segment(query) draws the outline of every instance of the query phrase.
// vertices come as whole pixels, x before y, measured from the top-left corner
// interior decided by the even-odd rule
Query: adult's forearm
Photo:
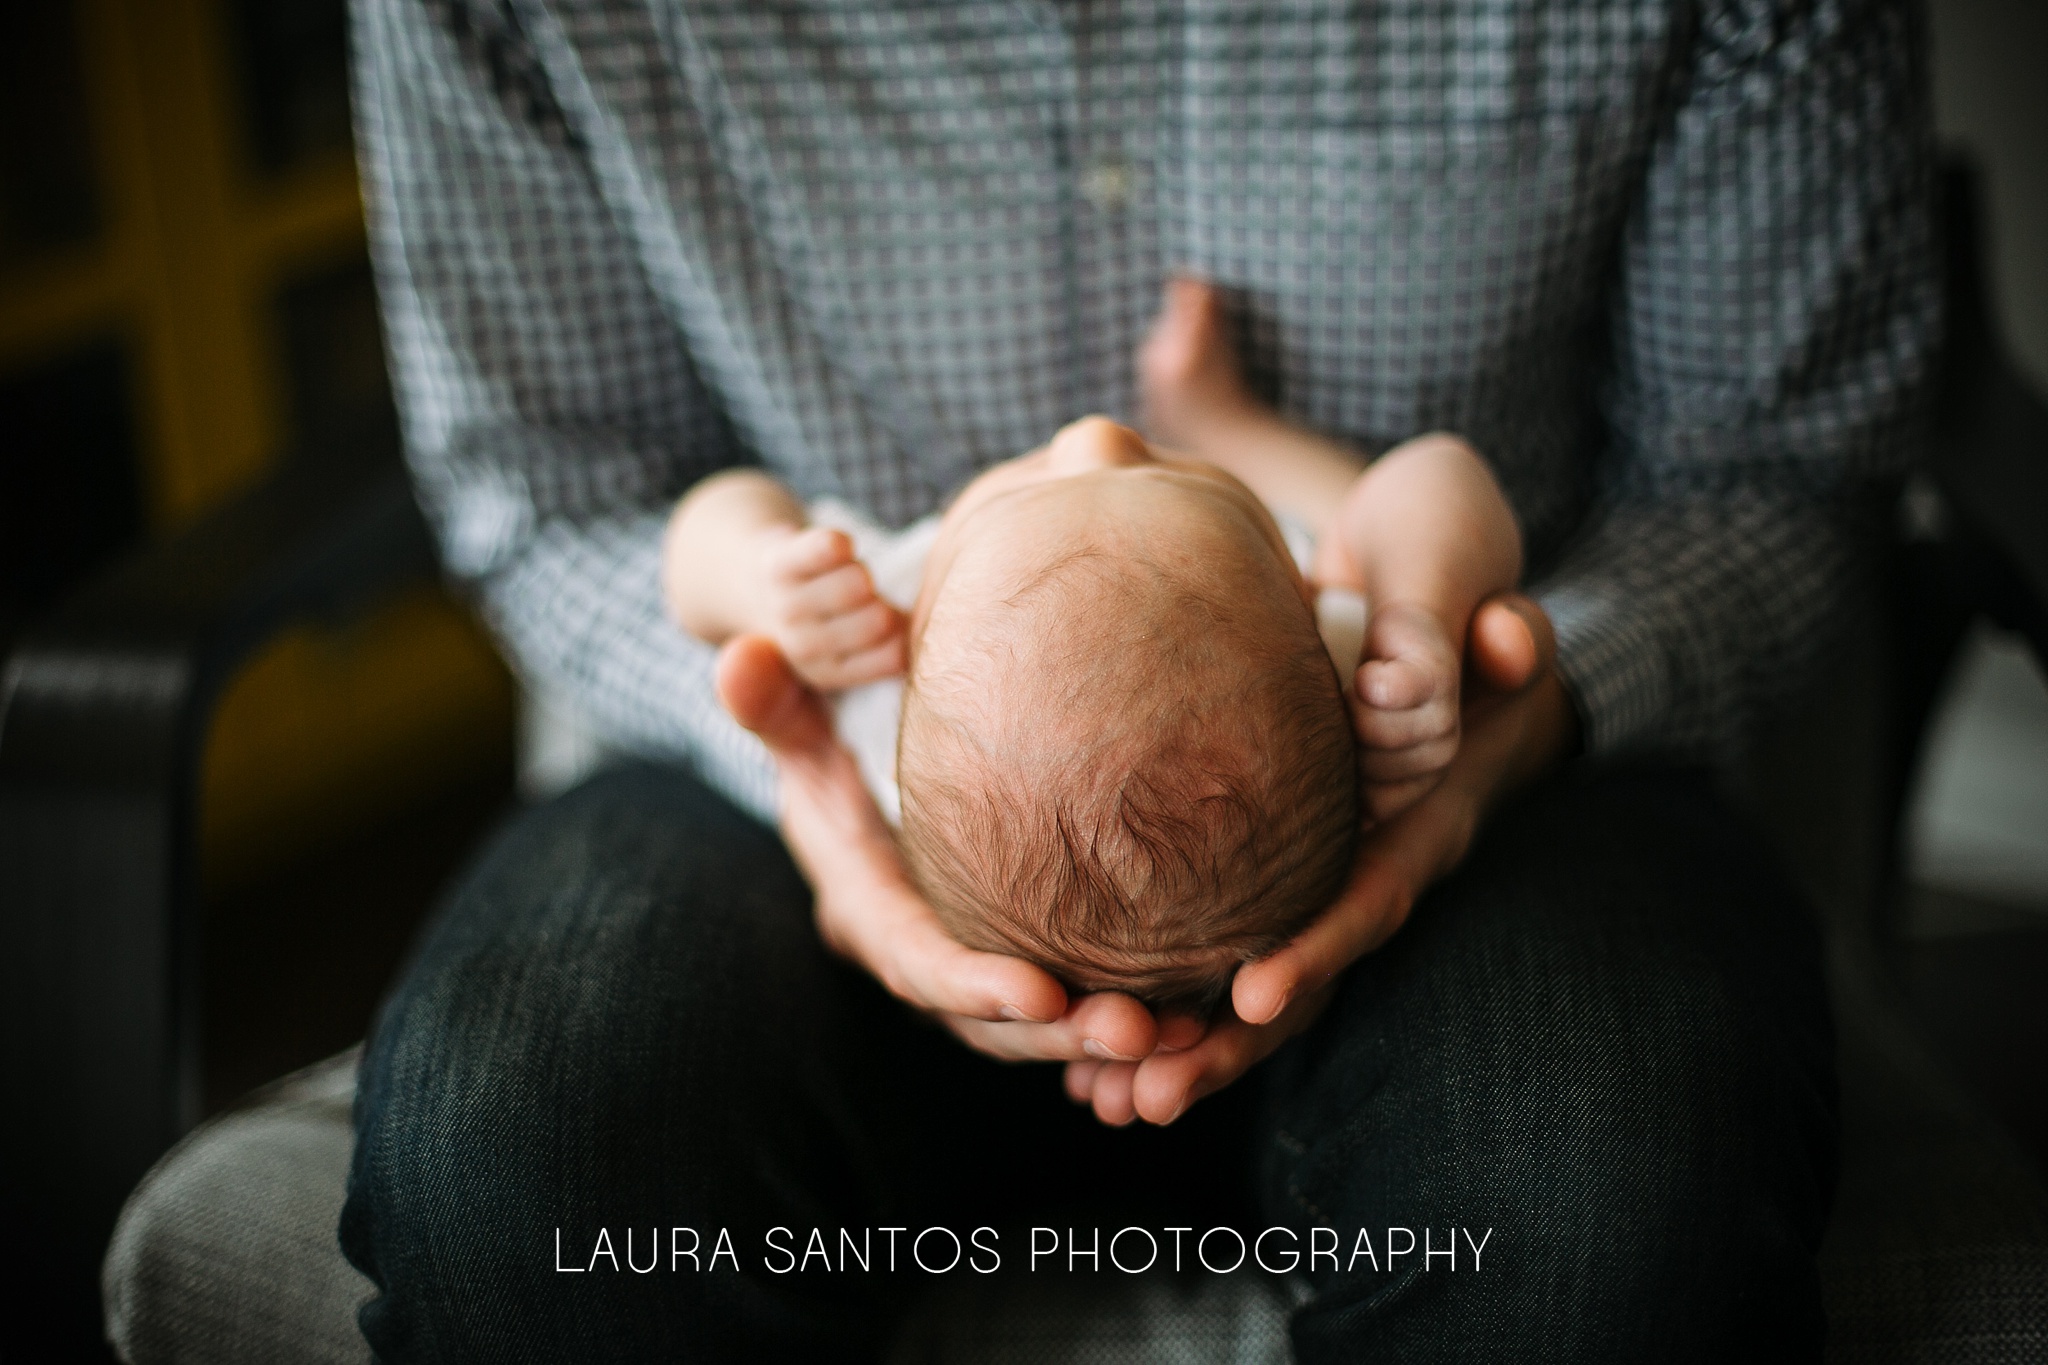
[[[1858,519],[1918,453],[1941,329],[1941,297],[1931,216],[1934,152],[1919,7],[1908,0],[1813,0],[1795,5],[1708,4],[1691,31],[1695,52],[1632,201],[1614,262],[1610,363],[1598,396],[1607,431],[1598,480],[1605,508],[1538,593],[1558,627],[1561,669],[1586,719],[1589,752],[1655,747],[1725,760],[1738,751],[1758,714],[1809,678],[1839,617],[1857,563]]]
[[[1610,511],[1535,593],[1557,626],[1560,671],[1584,718],[1586,751],[1600,753],[1648,749],[1713,757],[1738,753],[1759,715],[1809,681],[1837,626],[1858,566],[1858,519],[1848,505],[1737,492],[1658,503],[1625,504]]]

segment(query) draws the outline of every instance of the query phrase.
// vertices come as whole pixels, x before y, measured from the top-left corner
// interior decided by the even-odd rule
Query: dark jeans
[[[684,774],[642,767],[606,776],[514,822],[455,892],[382,1015],[364,1064],[343,1247],[383,1291],[361,1318],[380,1360],[844,1360],[874,1351],[909,1293],[929,1285],[899,1241],[895,1274],[882,1267],[883,1228],[998,1227],[1005,1266],[1025,1260],[1027,1226],[1333,1227],[1347,1260],[1318,1262],[1292,1329],[1297,1359],[1661,1360],[1817,1356],[1823,1328],[1814,1260],[1833,1186],[1834,1123],[1830,1041],[1814,925],[1766,853],[1695,774],[1591,769],[1550,783],[1498,815],[1462,870],[1428,896],[1392,943],[1355,966],[1317,1026],[1170,1129],[1107,1130],[1060,1097],[1056,1067],[999,1065],[970,1054],[822,950],[809,920],[807,891],[774,835]],[[779,1224],[796,1254],[822,1228],[835,1268],[768,1274],[764,1234]],[[1455,1227],[1488,1239],[1476,1274],[1464,1239],[1455,1271],[1419,1253]],[[871,1273],[838,1273],[839,1229],[873,1229]],[[701,1271],[673,1258],[675,1226],[697,1231]],[[1417,1250],[1389,1265],[1388,1227],[1413,1229]],[[735,1257],[706,1263],[724,1227]],[[1349,1261],[1362,1227],[1377,1259]],[[591,1256],[603,1228],[615,1259]]]

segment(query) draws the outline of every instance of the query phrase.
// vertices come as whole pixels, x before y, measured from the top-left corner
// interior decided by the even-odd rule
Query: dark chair
[[[86,1303],[121,1200],[194,1118],[197,979],[192,855],[196,762],[221,682],[268,635],[303,613],[344,611],[393,583],[433,572],[427,539],[397,473],[302,465],[177,539],[119,566],[32,630],[7,663],[0,726],[0,947],[8,1094],[21,1113],[4,1126],[8,1207],[48,1252],[44,1305]],[[1935,456],[1912,496],[1945,509],[1938,531],[1888,546],[1882,588],[1825,700],[1783,732],[1737,783],[1777,831],[1828,917],[1842,1058],[1845,1174],[1823,1266],[1837,1360],[1999,1361],[2048,1358],[2048,1191],[2017,1149],[1962,1093],[1906,1022],[1879,963],[1897,882],[1897,825],[1929,710],[1968,621],[1982,611],[2021,631],[2048,659],[2048,409],[2012,372],[1985,310],[1973,197],[1962,171],[1947,178],[1951,323]],[[257,1359],[273,1341],[299,1342],[301,1358],[349,1358],[347,1309],[361,1288],[332,1245],[353,1064],[342,1059],[203,1128],[156,1168],[130,1202],[107,1265],[107,1295],[119,1342],[132,1359]],[[1285,1290],[1223,1285],[1188,1293],[1144,1286],[1085,1311],[1063,1308],[1055,1331],[1044,1295],[984,1286],[942,1297],[906,1333],[904,1358],[997,1359],[1021,1321],[1039,1344],[1135,1332],[1210,1351],[1276,1350]],[[193,1229],[269,1252],[192,1271]]]
[[[431,542],[396,459],[331,458],[318,453],[288,463],[274,479],[174,537],[123,560],[28,629],[0,674],[0,990],[8,1118],[0,1128],[7,1214],[44,1253],[12,1288],[64,1337],[91,1345],[98,1335],[97,1265],[121,1203],[145,1169],[200,1118],[200,945],[195,847],[199,762],[219,696],[240,665],[285,627],[307,618],[348,618],[391,589],[437,572]]]

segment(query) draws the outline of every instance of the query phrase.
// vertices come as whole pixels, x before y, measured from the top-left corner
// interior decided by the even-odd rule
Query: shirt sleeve
[[[1689,78],[1653,151],[1621,243],[1609,372],[1602,397],[1610,438],[1589,526],[1536,591],[1557,626],[1561,671],[1580,709],[1589,752],[1654,749],[1727,755],[1744,741],[1759,711],[1809,678],[1847,601],[1878,492],[1904,471],[1921,440],[1941,312],[1932,229],[1933,144],[1916,11],[1901,0],[1788,0],[1706,7]]]
[[[709,779],[762,815],[772,808],[773,776],[764,750],[717,706],[711,683],[714,652],[665,620],[659,590],[659,542],[667,508],[698,477],[739,460],[735,445],[625,237],[600,196],[576,135],[555,106],[530,44],[506,9],[413,0],[360,0],[354,8],[358,117],[373,250],[409,461],[449,571],[476,587],[487,615],[522,671],[570,698],[612,741],[646,753],[693,758]]]

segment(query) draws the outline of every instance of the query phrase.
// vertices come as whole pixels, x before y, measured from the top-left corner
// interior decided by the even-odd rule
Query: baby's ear
[[[832,725],[823,700],[798,677],[773,641],[761,635],[742,635],[730,640],[719,652],[714,682],[720,701],[740,725],[758,735],[778,758],[835,744]]]

